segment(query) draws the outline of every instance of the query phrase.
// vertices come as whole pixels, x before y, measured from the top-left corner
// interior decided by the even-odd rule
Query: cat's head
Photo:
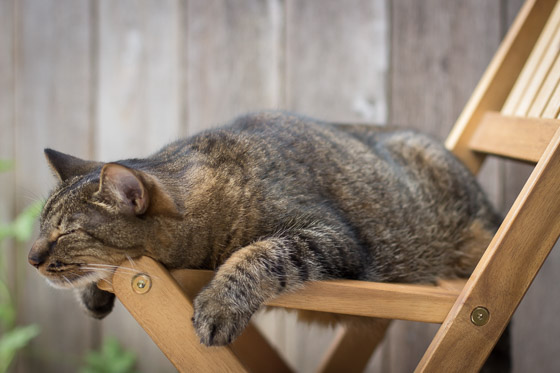
[[[82,160],[47,148],[45,154],[49,164],[59,179],[59,184],[47,200],[40,217],[40,234],[29,252],[28,261],[57,288],[81,287],[104,278],[110,278],[118,265],[128,258],[133,258],[149,254],[149,235],[154,233],[149,221],[152,214],[157,213],[151,206],[152,200],[165,198],[157,189],[157,181],[144,173],[117,163],[102,163]]]

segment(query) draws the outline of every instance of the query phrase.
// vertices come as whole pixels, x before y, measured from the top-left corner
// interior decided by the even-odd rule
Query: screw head
[[[474,308],[471,314],[471,321],[474,325],[478,326],[482,326],[486,324],[489,320],[490,316],[490,314],[489,310],[484,307],[481,306],[477,306],[479,307]]]
[[[132,290],[138,294],[144,294],[148,292],[151,288],[151,279],[148,275],[144,274],[138,274],[133,277],[132,282]]]

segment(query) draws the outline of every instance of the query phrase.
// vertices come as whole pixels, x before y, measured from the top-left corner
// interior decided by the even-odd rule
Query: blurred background
[[[0,285],[7,285],[11,297],[1,297],[4,309],[17,309],[14,320],[4,323],[2,340],[15,325],[35,325],[26,338],[39,334],[29,342],[11,366],[13,372],[76,372],[84,367],[84,356],[103,346],[101,361],[111,354],[128,359],[108,338],[116,337],[121,346],[135,355],[137,372],[171,372],[176,371],[121,305],[102,322],[87,318],[74,300],[73,292],[51,289],[27,262],[27,232],[33,236],[32,211],[13,223],[23,210],[46,197],[55,182],[43,158],[43,148],[49,147],[84,158],[108,161],[126,157],[145,156],[170,141],[224,123],[237,114],[252,110],[281,108],[333,121],[407,125],[444,140],[520,7],[523,0],[344,0],[0,0],[0,159],[8,161],[0,164],[0,227],[1,251]],[[560,372],[559,335],[560,296],[550,294],[549,285],[560,282],[560,253],[554,250],[516,314],[513,328],[514,372]],[[256,316],[266,335],[298,372],[313,372],[335,331],[297,324],[293,316],[282,311]],[[399,321],[395,322],[369,365],[369,371],[396,373],[413,371],[438,326]],[[498,209],[506,212],[528,175],[529,168],[493,159],[486,164],[479,179]]]

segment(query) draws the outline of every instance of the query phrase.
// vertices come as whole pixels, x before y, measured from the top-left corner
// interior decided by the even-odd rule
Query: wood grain
[[[43,154],[43,148],[50,147],[82,157],[91,156],[89,139],[92,72],[90,61],[90,23],[89,2],[85,0],[16,1],[16,79],[17,84],[16,93],[15,153],[16,159],[15,181],[17,190],[16,208],[18,212],[34,201],[43,198],[56,181],[47,166]],[[18,367],[21,371],[64,372],[75,372],[81,356],[91,345],[93,322],[86,317],[76,302],[72,292],[54,292],[26,261],[28,247],[23,246],[18,249],[17,271],[22,275],[18,288],[20,323],[39,323],[42,333],[31,343],[30,350],[36,352],[26,356]]]

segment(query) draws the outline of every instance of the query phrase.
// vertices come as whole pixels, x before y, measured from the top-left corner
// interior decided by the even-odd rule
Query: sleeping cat
[[[227,126],[172,143],[148,158],[105,163],[86,161],[48,149],[44,152],[60,183],[48,198],[41,215],[39,236],[28,256],[29,262],[56,287],[79,289],[82,302],[93,317],[102,318],[112,310],[114,296],[97,288],[96,281],[111,276],[116,267],[125,260],[147,255],[171,269],[182,268],[214,269],[217,275],[195,299],[193,323],[202,343],[209,345],[226,345],[237,337],[253,315],[265,301],[283,292],[296,289],[307,281],[339,278],[414,283],[430,283],[441,277],[464,277],[471,273],[500,222],[475,180],[465,167],[436,141],[412,131],[391,131],[380,127],[330,124],[284,112],[263,112],[239,117]]]

